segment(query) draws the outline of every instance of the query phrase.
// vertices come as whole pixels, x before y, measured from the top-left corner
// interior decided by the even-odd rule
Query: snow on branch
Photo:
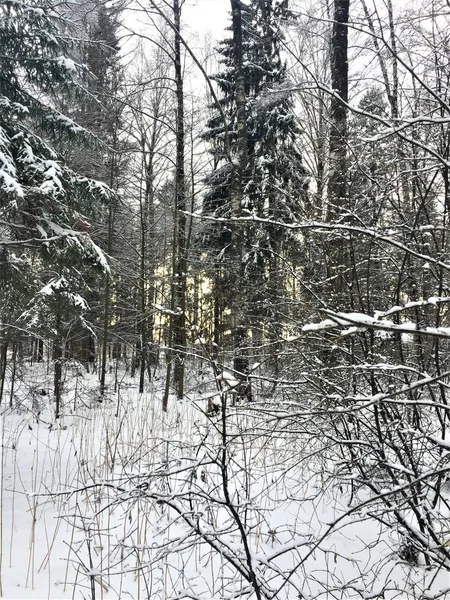
[[[175,310],[165,307],[159,304],[154,304],[153,307],[159,312],[166,315],[173,316],[178,316],[182,313],[181,309]]]
[[[188,216],[194,218],[200,218],[204,221],[210,221],[229,224],[236,223],[245,223],[249,222],[285,228],[289,230],[296,231],[313,230],[320,234],[332,232],[354,233],[366,236],[377,241],[394,247],[406,253],[427,263],[434,264],[450,272],[450,264],[418,251],[395,239],[394,234],[398,232],[394,230],[382,230],[371,227],[357,226],[342,222],[327,223],[319,221],[291,222],[286,222],[267,218],[263,218],[253,215],[251,217],[231,218],[227,218],[204,215],[200,215],[189,211],[183,211]],[[433,227],[431,228],[436,230],[439,228]],[[422,226],[421,230],[425,230]]]
[[[322,311],[330,317],[327,321],[333,321],[335,326],[346,326],[350,324],[354,325],[360,328],[372,328],[386,331],[427,336],[442,338],[450,338],[450,327],[424,327],[420,328],[415,322],[406,322],[398,324],[388,320],[383,320],[360,313],[346,313],[336,312],[326,309]],[[327,328],[331,328],[331,324]]]
[[[9,194],[14,194],[19,197],[23,197],[24,193],[23,189],[18,180],[15,163],[10,151],[10,140],[3,128],[0,126],[0,189]]]
[[[68,282],[63,276],[58,279],[53,279],[37,293],[37,297],[48,297],[53,296],[56,294],[60,294],[64,296],[71,305],[85,311],[89,309],[89,307],[85,299],[81,297],[78,293],[70,291]]]

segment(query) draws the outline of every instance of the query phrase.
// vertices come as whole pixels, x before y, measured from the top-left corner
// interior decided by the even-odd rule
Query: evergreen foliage
[[[110,191],[105,185],[76,174],[60,161],[54,144],[77,135],[89,136],[87,130],[55,108],[53,98],[57,95],[69,98],[82,94],[84,89],[78,84],[84,68],[68,57],[74,42],[68,33],[68,24],[64,18],[57,15],[51,2],[38,0],[31,2],[7,1],[1,4],[0,33],[1,60],[0,64],[0,206],[3,230],[3,244],[9,246],[39,246],[48,257],[54,251],[78,251],[100,267],[105,268],[104,258],[85,232],[77,231],[77,227],[93,203],[107,201]]]
[[[103,142],[83,147],[76,143],[70,145],[66,143],[63,148],[67,161],[73,169],[105,183],[113,190],[118,189],[120,174],[124,168],[124,141],[120,140],[122,129],[123,98],[119,99],[123,77],[123,68],[120,62],[120,48],[118,33],[121,6],[115,3],[105,4],[96,0],[84,0],[70,8],[79,36],[85,42],[75,50],[79,58],[86,66],[82,81],[87,93],[68,108],[73,118]],[[117,300],[117,289],[113,290],[120,267],[120,261],[111,261],[118,268],[103,280],[105,286],[98,286],[93,272],[86,279],[88,289],[85,295],[89,309],[87,315],[96,332],[103,331],[103,340],[99,340],[99,344],[108,345],[108,330],[112,315],[112,296]],[[108,205],[100,205],[93,216],[92,238],[111,257],[117,257],[120,252],[118,243],[114,241],[117,236],[116,224],[122,209],[116,195]],[[94,338],[85,327],[83,343],[85,349],[95,347]],[[86,352],[83,352],[83,362],[86,363]]]
[[[282,57],[283,23],[290,15],[287,1],[263,0],[252,0],[248,5],[242,4],[244,67],[246,97],[248,160],[243,176],[242,217],[256,217],[270,221],[264,224],[248,223],[244,230],[244,269],[247,285],[258,287],[247,293],[250,312],[255,312],[255,319],[260,320],[263,312],[271,312],[284,285],[277,275],[279,259],[287,257],[288,249],[284,242],[290,238],[289,253],[294,254],[299,242],[280,223],[297,221],[305,206],[307,178],[299,143],[301,131],[293,110],[293,102],[289,87],[286,64]],[[231,217],[231,161],[236,159],[237,147],[234,51],[232,40],[226,39],[219,46],[222,69],[214,78],[219,88],[222,112],[216,108],[209,122],[205,137],[210,143],[215,168],[206,181],[208,189],[204,199],[203,209],[205,216],[221,218],[222,222],[209,221],[203,233],[203,239],[211,261],[218,265],[226,255],[231,239],[231,228],[223,220]],[[228,121],[224,125],[223,114]],[[261,308],[263,302],[268,310]],[[216,287],[220,285],[216,277]]]
[[[90,237],[92,215],[114,198],[108,186],[75,171],[64,163],[59,150],[69,143],[97,143],[95,136],[60,108],[76,104],[87,94],[82,81],[87,75],[87,68],[76,61],[77,43],[62,7],[49,0],[31,0],[27,2],[8,0],[0,5],[0,251],[0,270],[2,274],[2,304],[1,319],[4,336],[12,325],[20,330],[27,326],[33,333],[50,330],[61,317],[61,310],[56,314],[53,298],[79,298],[77,313],[81,315],[87,308],[84,298],[89,270],[108,271],[105,255]],[[55,397],[59,398],[61,374],[61,359],[64,355],[63,328],[60,324],[53,339],[58,338],[55,367]],[[49,294],[42,290],[55,290],[54,281],[63,282],[64,294]],[[20,310],[10,310],[16,298],[20,298]],[[68,316],[64,318],[69,330],[74,320]]]
[[[74,119],[101,140],[101,144],[91,145],[88,152],[77,144],[73,145],[67,157],[69,163],[75,170],[80,171],[96,179],[106,182],[112,187],[117,183],[114,179],[117,164],[119,147],[118,134],[122,121],[123,103],[118,98],[123,76],[123,68],[120,63],[120,47],[118,37],[120,7],[113,4],[106,6],[100,2],[94,1],[81,4],[73,9],[77,13],[82,12],[77,18],[81,36],[86,42],[77,49],[80,59],[86,67],[82,81],[87,93],[69,108]]]
[[[304,188],[306,175],[299,146],[300,129],[293,111],[291,94],[285,88],[288,83],[285,63],[282,58],[281,41],[283,37],[281,29],[282,21],[288,17],[287,3],[262,0],[253,0],[248,6],[243,5],[243,22],[244,68],[246,84],[248,148],[249,159],[245,176],[245,197],[243,201],[244,214],[290,221],[294,220],[301,212],[301,193]],[[228,122],[224,126],[222,114],[217,110],[209,122],[205,137],[211,144],[211,151],[216,167],[207,180],[209,190],[205,197],[204,213],[224,218],[230,215],[228,203],[231,171],[226,147],[230,144],[231,156],[235,154],[236,124],[233,55],[232,40],[228,39],[221,43],[219,49],[223,70],[213,77],[221,91],[221,105]]]

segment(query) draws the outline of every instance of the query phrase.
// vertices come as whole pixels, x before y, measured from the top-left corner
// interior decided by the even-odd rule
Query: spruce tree
[[[72,8],[79,35],[85,42],[76,49],[79,60],[87,67],[83,74],[83,84],[88,92],[82,101],[67,107],[75,121],[100,138],[104,144],[91,147],[89,152],[77,145],[71,147],[67,157],[73,169],[114,186],[112,173],[115,169],[119,144],[117,139],[122,123],[123,103],[119,98],[123,81],[123,68],[120,62],[120,48],[118,30],[122,7],[113,3],[107,5],[99,0],[91,0]]]
[[[244,261],[246,313],[250,315],[249,324],[257,341],[263,341],[262,333],[273,341],[279,337],[281,325],[279,305],[285,287],[282,262],[288,258],[287,239],[293,241],[288,231],[279,222],[294,222],[301,213],[305,203],[306,174],[299,145],[300,129],[294,114],[292,97],[287,88],[287,68],[282,56],[283,23],[290,15],[287,0],[280,2],[273,0],[251,0],[248,5],[242,3],[244,70],[246,93],[247,136],[248,152],[243,178],[242,216],[265,219],[266,223],[247,223],[244,229]],[[229,160],[237,155],[236,143],[237,133],[235,81],[232,40],[226,39],[219,46],[222,69],[214,78],[219,88],[222,112],[216,109],[209,122],[205,137],[210,143],[215,170],[208,176],[203,208],[205,216],[222,218],[217,222],[208,219],[203,232],[203,242],[207,249],[209,262],[214,268],[216,310],[224,310],[230,302],[226,297],[227,279],[226,271],[232,268],[225,263],[230,244],[232,227],[222,220],[231,218],[231,200],[232,166]],[[223,123],[223,113],[228,123]]]
[[[54,94],[73,99],[84,93],[79,83],[84,67],[68,57],[74,42],[67,32],[69,26],[65,19],[56,13],[51,1],[43,0],[20,2],[6,0],[0,7],[0,106],[0,206],[4,228],[4,244],[11,246],[40,246],[48,255],[53,245],[57,248],[71,246],[98,262],[102,259],[88,237],[75,229],[85,211],[89,211],[94,200],[105,199],[109,193],[106,186],[75,173],[60,160],[55,148],[60,139],[68,140],[76,136],[90,137],[89,132],[55,107]]]
[[[88,93],[84,100],[71,107],[73,118],[102,140],[103,144],[94,145],[88,150],[73,144],[67,154],[68,161],[73,168],[105,183],[112,189],[118,189],[125,164],[125,142],[120,138],[123,131],[123,88],[124,70],[120,60],[119,30],[122,4],[115,2],[106,4],[98,0],[85,0],[71,9],[84,43],[78,50],[81,60],[87,67],[83,81]],[[115,285],[121,261],[114,261],[115,273],[105,273],[104,285],[99,286],[93,279],[90,283],[90,292],[87,298],[90,308],[89,318],[99,334],[100,359],[100,393],[104,394],[107,365],[108,346],[111,340],[110,325],[115,308],[112,298],[118,299]],[[119,203],[112,201],[96,217],[96,230],[95,241],[108,255],[117,257],[120,251],[114,241],[118,219],[122,208]],[[81,347],[81,360],[87,365],[95,355],[95,341],[91,334],[84,334]]]
[[[51,296],[41,291],[46,289],[47,283],[64,274],[64,292],[82,298],[85,290],[83,274],[86,268],[108,269],[103,254],[89,236],[89,219],[94,207],[100,206],[112,197],[107,186],[74,171],[66,166],[57,151],[65,140],[70,140],[76,137],[92,141],[93,135],[56,107],[78,101],[85,92],[82,84],[85,67],[73,60],[76,44],[70,33],[70,23],[59,11],[61,7],[49,0],[5,1],[0,6],[0,202],[1,233],[0,244],[2,250],[0,269],[4,272],[15,272],[15,281],[20,282],[17,271],[20,266],[15,257],[18,249],[33,258],[33,286],[41,303]],[[61,352],[59,347],[55,357],[55,375],[60,378]],[[55,380],[55,390],[59,395],[60,381]],[[14,260],[15,269],[8,268]],[[31,319],[28,324],[33,328],[34,324]]]

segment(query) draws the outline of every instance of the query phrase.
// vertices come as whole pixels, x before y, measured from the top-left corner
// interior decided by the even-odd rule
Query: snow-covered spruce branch
[[[19,248],[36,248],[42,246],[43,242],[47,243],[59,241],[61,238],[61,236],[51,236],[53,237],[41,238],[33,237],[21,240],[12,240],[8,238],[4,238],[0,237],[0,246],[6,247]]]
[[[110,273],[110,267],[105,254],[95,242],[83,232],[79,232],[75,230],[60,227],[56,235],[51,236],[33,237],[25,239],[20,239],[0,238],[0,247],[17,248],[38,248],[45,244],[49,244],[63,240],[65,240],[69,243],[76,244],[77,248],[82,252],[87,249],[92,251],[98,264],[104,272]],[[56,226],[51,229],[57,230]],[[38,227],[39,231],[42,228]],[[44,233],[42,229],[41,233]]]

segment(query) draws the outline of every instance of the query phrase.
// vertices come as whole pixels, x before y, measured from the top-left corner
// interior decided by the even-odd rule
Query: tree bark
[[[331,81],[333,92],[330,104],[329,170],[327,216],[327,222],[333,222],[345,218],[349,207],[349,203],[347,191],[347,173],[348,113],[346,104],[348,103],[348,28],[350,0],[334,0],[334,18],[331,43]],[[333,239],[328,253],[327,278],[332,281],[331,291],[335,298],[335,303],[339,304],[343,300],[342,296],[346,286],[345,273],[349,265],[346,255],[345,240]]]
[[[62,334],[62,325],[61,308],[60,310],[59,301],[56,316],[56,323],[55,327],[56,331],[56,336],[53,345],[54,376],[54,386],[53,386],[55,406],[55,419],[59,419],[60,417],[62,392],[62,371],[63,349],[64,344]]]
[[[230,0],[232,12],[232,22],[234,58],[236,77],[235,88],[236,102],[237,138],[237,156],[232,163],[231,196],[232,233],[231,246],[231,274],[233,294],[230,307],[234,342],[234,367],[236,374],[242,381],[246,381],[249,370],[249,361],[245,351],[248,345],[247,334],[248,330],[245,312],[245,278],[243,261],[244,251],[244,226],[239,220],[242,215],[243,180],[248,158],[248,147],[245,80],[243,64],[242,16],[240,0]],[[248,384],[242,384],[243,395],[250,399],[251,394]]]
[[[0,404],[1,404],[3,397],[4,388],[6,376],[7,364],[7,355],[9,343],[6,339],[1,346],[0,353]]]
[[[341,206],[347,207],[346,177],[347,173],[347,149],[348,127],[347,118],[348,88],[348,40],[349,0],[334,0],[334,19],[331,46],[331,81],[334,94],[331,96],[330,109],[331,124],[329,145],[330,159],[330,171],[328,187],[328,221],[332,221],[339,214]]]
[[[177,110],[176,115],[176,167],[175,190],[175,225],[177,233],[176,253],[176,260],[173,284],[174,303],[176,315],[173,316],[174,347],[175,351],[174,374],[174,381],[177,397],[182,398],[184,394],[184,381],[186,342],[186,274],[187,267],[186,246],[186,188],[184,158],[185,159],[184,100],[183,79],[181,60],[181,49],[180,26],[181,9],[179,0],[173,0],[174,23],[175,27],[174,52]]]
[[[107,354],[109,339],[110,313],[111,297],[111,274],[108,270],[105,274],[104,305],[102,329],[101,369],[100,374],[100,395],[103,396],[105,391],[105,386],[107,367]],[[110,201],[108,213],[107,255],[111,255],[114,231],[115,209],[115,202]],[[118,169],[117,162],[117,157],[114,151],[112,152],[109,177],[110,179],[109,183],[111,188],[113,188]],[[113,147],[117,144],[117,121],[114,125]]]

